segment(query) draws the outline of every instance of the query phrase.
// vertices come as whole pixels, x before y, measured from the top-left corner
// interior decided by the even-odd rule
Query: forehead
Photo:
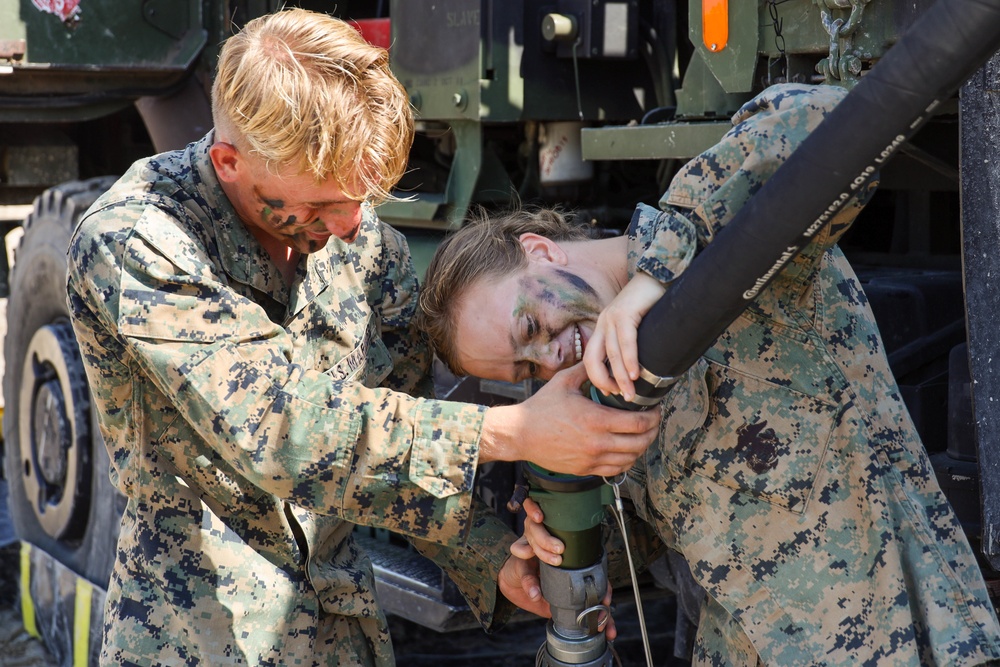
[[[500,278],[478,280],[461,293],[455,312],[455,348],[458,362],[466,373],[482,378],[508,380],[512,378],[515,353],[514,331],[517,319],[527,308],[524,274],[520,271]]]
[[[291,203],[328,201],[332,202],[347,201],[355,198],[347,196],[335,178],[331,177],[318,181],[312,173],[303,173],[299,169],[286,165],[267,165],[261,159],[250,159],[254,190],[263,198],[281,199]],[[347,179],[348,184],[360,182],[357,177]]]

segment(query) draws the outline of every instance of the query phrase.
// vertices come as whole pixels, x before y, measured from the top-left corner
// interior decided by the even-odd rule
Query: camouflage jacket
[[[302,258],[290,287],[239,219],[218,184],[208,154],[212,133],[185,149],[139,161],[83,217],[69,249],[68,301],[112,465],[112,479],[127,499],[106,618],[105,660],[143,664],[199,659],[208,664],[334,664],[355,652],[354,662],[387,665],[393,661],[385,620],[376,601],[371,563],[352,541],[352,524],[386,528],[405,535],[449,571],[485,626],[490,624],[499,598],[495,582],[513,535],[472,497],[483,407],[412,397],[429,392],[429,351],[410,327],[418,287],[405,240],[366,208],[359,239],[348,245],[333,237],[325,249]]]
[[[879,332],[861,285],[836,243],[870,196],[874,183],[844,207],[708,349],[665,398],[660,440],[631,476],[630,488],[640,512],[656,526],[665,541],[684,555],[696,580],[709,594],[695,651],[695,659],[712,665],[755,664],[757,654],[766,665],[880,665],[974,664],[1000,656],[1000,631],[971,548],[937,481],[887,362]],[[837,88],[783,85],[767,89],[734,117],[734,127],[719,144],[683,167],[656,208],[640,205],[630,227],[629,271],[645,271],[668,285],[717,234],[845,94]]]

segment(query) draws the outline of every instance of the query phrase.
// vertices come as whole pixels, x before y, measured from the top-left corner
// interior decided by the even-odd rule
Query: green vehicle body
[[[932,2],[925,0],[414,0],[279,3],[268,0],[0,0],[0,232],[0,296],[8,296],[3,442],[6,474],[19,539],[30,545],[29,578],[42,635],[46,602],[67,594],[48,590],[31,572],[47,558],[99,590],[106,584],[121,501],[107,482],[107,457],[85,401],[67,397],[79,361],[57,292],[60,254],[49,238],[56,227],[65,230],[111,180],[137,158],[186,145],[211,128],[208,94],[219,46],[235,27],[287,3],[358,21],[364,35],[387,41],[394,71],[410,95],[417,119],[417,136],[398,200],[382,205],[380,216],[406,233],[420,270],[445,233],[460,226],[472,207],[503,208],[518,202],[562,205],[612,234],[625,228],[636,202],[654,203],[679,165],[718,141],[738,107],[769,84],[791,80],[852,88]],[[964,126],[956,96],[885,168],[878,197],[842,244],[861,274],[884,336],[894,371],[945,488],[975,544],[983,548],[984,573],[992,581],[993,542],[982,543],[982,498],[975,424],[987,407],[974,402],[966,341],[974,321],[989,326],[993,308],[968,298],[963,275],[963,207],[996,211],[983,187],[961,187],[970,156],[961,152],[960,131],[995,133],[995,124]],[[469,626],[471,617],[441,571],[407,551],[393,535],[366,533],[387,610],[442,631]],[[509,402],[525,398],[532,386],[440,377],[441,394],[462,400]],[[493,466],[480,474],[480,492],[501,512],[513,485],[513,466]],[[982,348],[971,355],[973,369],[989,352]],[[994,183],[996,166],[977,169]]]

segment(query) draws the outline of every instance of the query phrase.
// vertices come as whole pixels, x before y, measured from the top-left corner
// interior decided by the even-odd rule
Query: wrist
[[[518,460],[516,449],[513,445],[515,441],[511,436],[511,413],[517,406],[488,407],[484,415],[480,439],[479,463],[484,463],[495,461],[514,461]]]

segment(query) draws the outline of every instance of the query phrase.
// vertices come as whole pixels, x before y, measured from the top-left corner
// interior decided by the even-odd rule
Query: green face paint
[[[525,275],[519,281],[520,293],[516,302],[514,316],[527,316],[537,321],[537,329],[530,332],[534,336],[541,334],[548,339],[553,338],[569,324],[583,320],[596,321],[603,306],[596,290],[582,278],[564,269],[553,269],[550,273],[539,275]]]
[[[605,297],[581,277],[558,266],[535,266],[493,279],[476,281],[462,294],[456,314],[456,339],[458,362],[465,373],[483,378],[518,382],[531,376],[548,380],[558,371],[578,363],[604,306]]]
[[[524,275],[517,282],[518,292],[512,314],[514,337],[519,351],[518,356],[524,360],[529,374],[539,377],[550,377],[555,371],[575,364],[603,307],[603,303],[596,290],[585,280],[575,274],[560,268],[554,268],[549,271]]]

